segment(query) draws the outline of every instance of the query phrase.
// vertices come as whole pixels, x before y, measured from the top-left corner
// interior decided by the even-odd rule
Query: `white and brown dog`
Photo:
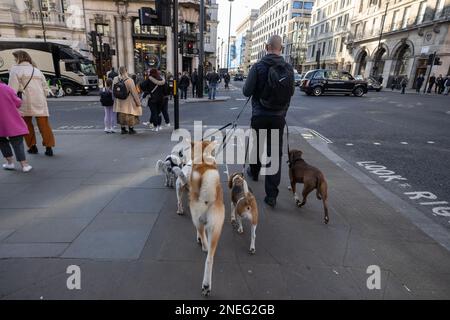
[[[165,175],[165,186],[172,188],[176,185],[175,184],[176,177],[174,169],[177,168],[182,169],[186,162],[186,158],[182,150],[177,151],[179,152],[174,152],[170,154],[163,160],[158,160],[156,164],[156,168],[157,172]]]
[[[233,226],[237,228],[238,233],[242,234],[243,232],[242,218],[248,219],[251,223],[251,234],[250,253],[255,255],[255,249],[256,229],[258,222],[258,211],[256,199],[249,189],[247,182],[246,182],[242,173],[235,173],[229,176],[228,185],[231,190],[231,222]]]
[[[206,141],[191,142],[192,170],[190,182],[189,205],[193,223],[196,228],[197,232],[196,236],[197,242],[201,243],[202,250],[208,253],[205,263],[204,274],[202,284],[202,295],[207,296],[211,293],[212,283],[212,274],[213,262],[215,253],[221,233],[225,215],[225,209],[223,199],[223,193],[220,181],[220,176],[214,156],[214,150],[216,146],[216,142]]]

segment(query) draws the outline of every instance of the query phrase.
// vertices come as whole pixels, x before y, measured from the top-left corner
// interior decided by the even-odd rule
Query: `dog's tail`
[[[317,190],[316,195],[318,199],[323,201],[324,211],[324,221],[326,225],[329,221],[328,211],[327,200],[327,183],[324,177],[322,176],[318,176],[317,179],[316,186]]]
[[[188,180],[186,176],[182,170],[178,167],[177,167],[172,168],[172,169],[176,177],[180,178],[180,179],[184,185],[188,183]]]

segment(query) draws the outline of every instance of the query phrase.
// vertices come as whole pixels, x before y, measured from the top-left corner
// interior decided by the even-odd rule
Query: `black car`
[[[241,74],[236,74],[234,77],[234,81],[243,81],[244,79],[243,75]]]
[[[302,75],[301,75],[297,73],[295,73],[294,76],[295,86],[300,86],[302,78]]]
[[[320,69],[308,71],[302,80],[300,87],[300,90],[304,92],[308,95],[312,95],[319,96],[326,92],[335,93],[343,93],[347,95],[352,94],[358,97],[363,96],[368,90],[368,86],[367,81],[360,80],[356,80],[350,73],[343,71]]]

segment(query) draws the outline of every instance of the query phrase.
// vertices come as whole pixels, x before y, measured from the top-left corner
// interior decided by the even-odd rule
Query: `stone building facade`
[[[306,71],[317,68],[317,60],[319,60],[319,64],[321,68],[335,69],[351,71],[352,63],[352,58],[346,49],[347,37],[349,33],[355,5],[359,0],[316,0],[312,13],[311,24],[308,36],[307,47],[306,61],[304,65],[304,70]]]
[[[142,7],[154,7],[154,1],[133,0],[42,0],[43,6],[43,14],[47,40],[66,40],[75,49],[88,55],[90,49],[87,44],[87,34],[94,30],[102,34],[103,43],[108,44],[115,54],[103,61],[103,70],[107,70],[111,67],[126,66],[130,73],[139,73],[150,67],[154,67],[173,72],[173,35],[171,27],[150,26],[140,26],[138,16],[138,10]],[[0,5],[0,35],[5,38],[43,38],[39,8],[39,0],[1,0]],[[179,0],[179,30],[183,30],[189,40],[198,41],[200,0]],[[207,19],[205,37],[205,54],[208,67],[215,65],[216,59],[215,51],[217,34],[217,7],[216,0],[205,0]],[[191,71],[198,66],[198,56],[185,53],[179,56],[179,70]]]
[[[258,9],[252,9],[250,13],[238,26],[236,30],[236,55],[234,61],[232,61],[232,66],[236,66],[236,72],[241,72],[247,74],[249,70],[251,59],[252,35],[253,26],[256,19],[258,15]]]
[[[395,77],[400,78],[407,77],[409,81],[409,87],[415,87],[415,79],[421,74],[426,76],[431,73],[446,75],[450,73],[450,35],[449,31],[450,17],[450,0],[390,0],[371,0],[358,2],[351,24],[351,31],[348,38],[348,49],[353,58],[354,63],[352,71],[355,75],[383,77],[383,84],[389,86]],[[442,64],[433,66],[431,70],[427,64],[428,56],[434,52],[439,56]]]
[[[284,48],[286,48],[288,43],[288,33],[289,23],[291,19],[301,15],[304,13],[304,6],[312,7],[313,1],[275,0],[267,0],[259,9],[258,17],[254,23],[252,42],[251,64],[253,64],[265,55],[265,44],[269,37],[275,34],[280,35],[283,39]],[[282,54],[285,59],[289,56],[285,49]]]

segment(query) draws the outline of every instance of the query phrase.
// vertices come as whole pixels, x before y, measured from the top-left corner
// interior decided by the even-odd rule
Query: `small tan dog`
[[[196,239],[202,246],[202,250],[208,253],[205,263],[203,280],[202,285],[202,294],[206,296],[210,295],[212,284],[212,274],[213,262],[215,253],[221,233],[225,215],[225,209],[223,199],[223,193],[220,181],[220,175],[214,157],[214,150],[217,142],[205,141],[191,142],[192,170],[189,186],[190,191],[189,196],[189,205],[193,223],[197,231]]]
[[[250,254],[255,254],[255,249],[256,229],[258,222],[258,211],[256,199],[249,189],[242,173],[234,173],[229,178],[228,185],[231,190],[231,222],[233,226],[237,228],[237,232],[241,234],[243,233],[242,218],[248,219],[251,223],[251,235]]]
[[[291,185],[290,188],[294,195],[294,199],[298,207],[303,207],[306,203],[307,197],[310,192],[316,189],[316,195],[319,200],[322,200],[324,209],[324,223],[328,225],[329,219],[327,201],[328,194],[327,193],[327,182],[322,172],[317,168],[306,163],[302,156],[303,152],[300,150],[290,150],[288,155],[289,159],[289,176]],[[303,198],[301,202],[296,193],[296,183],[303,183],[304,187],[302,193]]]

